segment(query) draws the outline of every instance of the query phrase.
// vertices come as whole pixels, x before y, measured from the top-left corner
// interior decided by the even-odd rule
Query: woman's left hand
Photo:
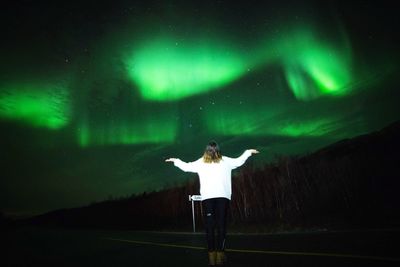
[[[251,152],[251,154],[256,154],[260,153],[258,150],[254,149],[249,149],[247,150]]]

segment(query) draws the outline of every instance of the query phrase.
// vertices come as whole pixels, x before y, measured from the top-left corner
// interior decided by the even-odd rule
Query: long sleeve
[[[187,172],[194,172],[194,173],[198,172],[198,170],[197,165],[198,167],[197,161],[193,162],[191,162],[187,163],[179,159],[177,159],[174,161],[174,165],[182,170],[182,171]]]
[[[246,161],[251,155],[251,152],[248,150],[246,150],[242,155],[236,158],[232,158],[226,157],[226,159],[231,167],[233,169],[234,169],[243,165]]]

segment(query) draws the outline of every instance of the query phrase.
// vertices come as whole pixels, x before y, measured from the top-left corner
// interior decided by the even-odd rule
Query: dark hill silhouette
[[[376,227],[398,227],[400,222],[400,199],[398,191],[399,185],[400,158],[398,154],[400,147],[400,120],[382,130],[337,142],[311,154],[298,157],[283,157],[273,163],[268,163],[264,167],[256,169],[250,166],[244,167],[233,179],[233,198],[231,203],[230,216],[231,227],[242,230],[261,231],[272,231],[285,229],[326,228],[330,229]],[[101,202],[78,208],[58,210],[35,217],[26,222],[41,225],[76,227],[92,227],[145,230],[191,230],[191,206],[186,197],[191,194],[198,194],[198,179],[192,179],[188,184],[178,187],[131,197]],[[196,210],[199,225],[201,225],[201,208]]]
[[[322,156],[326,157],[345,156],[351,154],[380,153],[391,153],[396,152],[393,148],[397,147],[398,149],[400,146],[400,121],[397,121],[378,131],[373,132],[368,134],[361,135],[350,139],[345,139],[337,142],[333,144],[321,149],[312,154],[314,156]],[[387,156],[395,156],[395,154],[391,154]]]

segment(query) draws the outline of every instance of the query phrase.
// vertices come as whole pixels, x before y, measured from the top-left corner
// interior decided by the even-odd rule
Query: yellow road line
[[[106,239],[116,241],[126,242],[138,244],[150,245],[157,246],[165,247],[182,248],[192,249],[201,250],[205,250],[205,248],[203,247],[192,246],[184,245],[177,245],[162,243],[158,243],[142,241],[131,240],[119,239],[110,238],[106,238]]]
[[[281,255],[304,256],[312,256],[327,257],[348,258],[370,260],[387,261],[396,262],[400,262],[400,258],[395,258],[372,256],[368,256],[345,254],[325,253],[303,252],[295,252],[281,251],[259,250],[252,250],[230,249],[226,249],[227,252],[245,253],[262,254]],[[181,248],[199,250],[206,250],[206,248],[202,247],[186,245],[176,245],[172,244],[151,242],[143,241],[132,240],[109,238],[104,239],[115,241],[125,242],[137,244],[156,246],[164,247]]]

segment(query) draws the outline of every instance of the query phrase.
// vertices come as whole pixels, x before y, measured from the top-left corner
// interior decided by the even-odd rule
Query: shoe
[[[208,254],[209,262],[209,266],[216,266],[217,252],[215,251],[209,251]]]
[[[226,261],[226,256],[224,251],[217,251],[216,254],[216,264],[217,266],[221,266],[225,265]]]

